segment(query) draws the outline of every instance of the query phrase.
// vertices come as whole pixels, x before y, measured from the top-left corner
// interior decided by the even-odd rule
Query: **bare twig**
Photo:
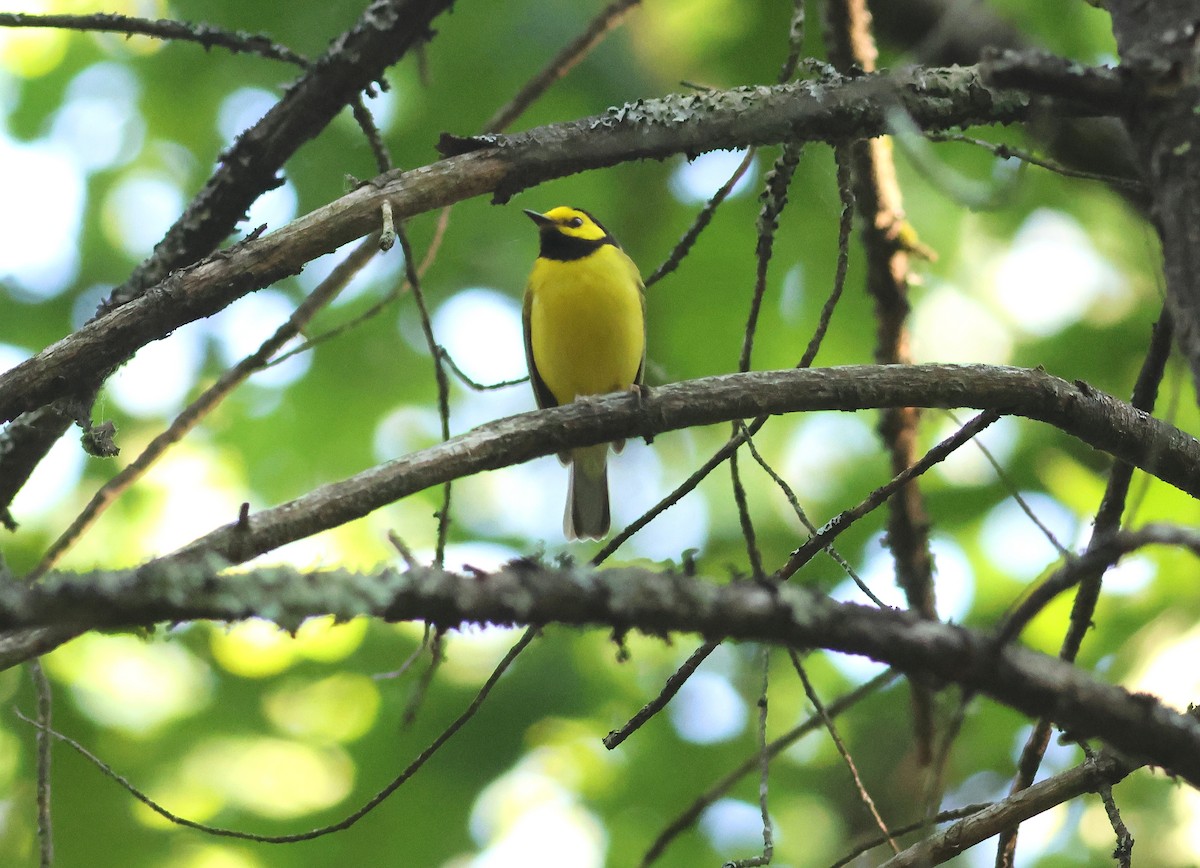
[[[1004,143],[995,143],[954,132],[937,132],[927,135],[930,140],[936,142],[953,142],[969,144],[987,150],[1000,159],[1014,159],[1047,170],[1064,177],[1101,182],[1115,188],[1124,189],[1143,195],[1147,192],[1144,183],[1135,178],[1122,177],[1070,168],[1056,161],[1041,157],[1023,149]]]
[[[769,773],[771,756],[766,735],[768,708],[768,699],[770,647],[765,645],[761,650],[761,668],[762,678],[760,692],[757,704],[759,711],[757,733],[759,748],[759,785],[758,789],[760,816],[762,824],[763,850],[758,855],[725,863],[724,868],[753,868],[770,864],[773,858],[774,846],[772,824],[769,813]]]
[[[696,669],[718,646],[720,642],[708,642],[695,650],[685,662],[667,680],[659,694],[642,708],[624,725],[617,730],[611,732],[602,740],[605,747],[610,750],[614,749],[652,717],[664,708]]]
[[[757,751],[697,797],[662,830],[647,850],[640,864],[644,868],[657,860],[676,837],[695,823],[703,811],[723,796],[741,779],[760,767],[764,753],[771,759],[803,737],[821,728],[824,724],[821,716],[814,714],[769,744],[765,751]],[[827,717],[835,718],[867,697],[891,684],[900,674],[890,668],[826,706]]]
[[[870,813],[877,826],[895,853],[900,852],[899,848],[862,780],[852,756],[839,735],[832,718],[819,698],[796,651],[789,647],[788,654],[794,667],[802,682],[806,695],[831,738],[839,754],[849,770],[859,797]]]
[[[39,859],[41,868],[50,868],[54,860],[51,802],[51,739],[47,733],[52,725],[52,694],[50,682],[46,676],[39,660],[30,661],[29,671],[34,684],[37,702],[36,709],[38,729],[36,739],[37,759],[37,834],[39,845]]]
[[[922,458],[903,470],[887,483],[874,491],[859,504],[840,513],[796,551],[776,574],[777,579],[788,579],[816,554],[827,546],[841,533],[864,515],[881,505],[899,489],[953,452],[999,418],[998,414],[985,410],[956,432],[928,451]]]
[[[359,315],[325,332],[309,338],[301,345],[277,357],[270,362],[268,367],[280,364],[293,356],[310,350],[317,345],[338,337],[373,319],[408,290],[410,285],[407,280],[395,286],[380,299]],[[444,240],[451,209],[446,207],[441,212],[432,237],[417,271],[418,276],[423,278],[436,257]]]
[[[816,535],[819,530],[806,514],[790,486],[776,472],[758,451],[753,439],[743,426],[742,431],[751,454],[785,496],[801,523],[811,535]],[[886,604],[878,597],[849,563],[833,546],[829,545],[825,549],[826,554],[846,573],[860,590],[876,605],[886,609]]]
[[[1099,775],[1096,784],[1096,791],[1100,796],[1111,825],[1116,836],[1117,843],[1112,857],[1117,861],[1119,868],[1131,868],[1132,851],[1134,840],[1123,820],[1112,793],[1112,782]],[[1080,743],[1088,762],[1096,766],[1103,765],[1106,759],[1084,742]]]
[[[668,256],[644,282],[647,289],[676,269],[695,243],[701,233],[711,221],[716,210],[732,191],[753,163],[756,149],[750,148],[730,176],[710,198],[694,219],[692,224],[677,243]]]
[[[575,40],[563,47],[539,73],[535,76],[503,107],[499,110],[482,126],[486,132],[498,132],[506,128],[554,83],[563,77],[601,42],[610,31],[618,26],[633,7],[639,4],[642,0],[615,0],[596,15],[581,34]]]
[[[433,332],[432,321],[421,287],[421,281],[413,259],[413,253],[406,234],[402,230],[397,234],[405,256],[406,280],[416,303],[428,349],[433,360],[439,418],[443,442],[450,439],[449,382],[443,362],[443,353]],[[452,493],[452,484],[448,481],[443,484],[443,501],[438,513],[438,530],[434,564],[439,566],[443,563],[450,525],[450,508]]]
[[[289,835],[263,835],[202,824],[176,814],[156,802],[77,741],[17,712],[17,716],[47,735],[68,745],[155,813],[176,825],[199,830],[214,836],[232,838],[268,844],[285,844],[313,840],[351,827],[377,807],[405,783],[448,741],[475,715],[501,676],[537,633],[531,627],[509,651],[464,711],[448,726],[394,779],[359,808],[338,822],[301,833]]]

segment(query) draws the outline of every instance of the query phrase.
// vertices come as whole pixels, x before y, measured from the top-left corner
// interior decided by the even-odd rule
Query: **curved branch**
[[[596,571],[582,567],[550,567],[519,560],[494,573],[460,575],[428,567],[369,575],[340,570],[308,573],[281,566],[227,576],[211,561],[191,564],[167,563],[157,568],[85,575],[51,574],[42,585],[0,585],[0,628],[64,625],[81,630],[201,619],[237,620],[266,614],[286,628],[295,628],[305,617],[331,613],[340,618],[368,615],[392,621],[419,619],[447,628],[465,623],[602,625],[619,630],[637,629],[655,636],[684,631],[714,638],[764,642],[792,647],[821,647],[880,660],[908,673],[954,682],[1034,717],[1049,716],[1076,738],[1098,737],[1125,755],[1158,765],[1200,786],[1200,721],[1164,706],[1157,698],[1104,683],[1058,659],[1017,646],[1001,646],[984,633],[920,618],[913,613],[836,602],[807,588],[746,582],[722,584],[634,567]]]
[[[660,387],[641,397],[619,394],[509,417],[485,424],[447,441],[314,490],[290,502],[254,514],[212,532],[159,562],[215,555],[230,563],[242,562],[291,542],[357,519],[391,502],[444,482],[578,447],[762,415],[821,410],[857,410],[899,406],[989,409],[1045,422],[1200,498],[1200,442],[1185,433],[1083,383],[1072,384],[1041,371],[990,365],[855,366],[729,374]]]
[[[89,324],[0,376],[0,423],[92,384],[143,346],[192,321],[213,314],[241,296],[299,272],[306,263],[376,229],[382,204],[389,202],[395,222],[488,192],[502,202],[521,190],[550,179],[633,160],[789,141],[843,141],[886,133],[888,110],[899,103],[922,128],[935,130],[981,123],[1005,123],[1031,116],[1035,106],[1019,91],[988,89],[974,68],[915,70],[641,100],[596,117],[542,127],[517,135],[444,140],[443,145],[460,154],[412,171],[387,173],[275,232],[224,251],[199,264],[173,274],[136,299]],[[1096,111],[1092,106],[1065,104],[1055,106],[1060,113]]]

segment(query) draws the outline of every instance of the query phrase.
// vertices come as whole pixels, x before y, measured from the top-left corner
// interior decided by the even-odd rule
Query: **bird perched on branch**
[[[560,206],[542,214],[531,210],[524,211],[539,227],[540,249],[527,285],[523,311],[525,347],[531,382],[539,408],[553,407],[584,397],[641,387],[645,358],[644,286],[637,267],[601,223],[584,210]],[[608,443],[559,453],[560,461],[571,466],[570,481],[564,520],[564,533],[568,539],[604,537],[610,526],[607,462]],[[611,444],[619,451],[624,441]]]

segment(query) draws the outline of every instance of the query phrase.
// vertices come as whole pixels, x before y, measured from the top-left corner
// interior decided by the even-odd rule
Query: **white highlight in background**
[[[691,203],[707,202],[726,182],[745,158],[746,150],[720,150],[702,154],[690,161],[681,163],[671,175],[668,188],[681,201]],[[753,161],[732,189],[729,198],[733,198],[744,193],[757,176],[756,163]]]

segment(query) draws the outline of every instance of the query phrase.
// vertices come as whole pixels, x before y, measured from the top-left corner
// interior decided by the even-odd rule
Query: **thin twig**
[[[1123,820],[1112,793],[1112,784],[1101,775],[1097,775],[1096,791],[1100,796],[1109,820],[1117,839],[1117,843],[1112,855],[1117,862],[1120,868],[1131,868],[1132,851],[1134,840]],[[1085,742],[1081,742],[1080,746],[1087,757],[1087,761],[1095,766],[1103,763],[1103,757]]]
[[[789,23],[788,40],[789,52],[781,67],[777,80],[781,83],[789,81],[795,74],[798,67],[804,44],[806,32],[806,8],[804,0],[794,0],[792,17]]]
[[[1011,498],[1057,552],[1061,556],[1069,556],[1069,551],[1048,526],[1038,517],[1033,509],[1004,469],[984,443],[977,439],[973,443],[993,469],[999,479],[1007,489]],[[953,411],[945,410],[944,414],[960,427],[963,423]]]
[[[758,581],[765,580],[765,572],[754,526],[749,507],[745,489],[742,483],[739,468],[738,455],[736,451],[730,456],[729,465],[731,482],[741,530],[753,578]],[[740,422],[734,422],[733,427],[733,437],[737,437]]]
[[[724,868],[755,868],[771,864],[774,848],[772,824],[769,813],[769,773],[771,756],[766,735],[768,710],[768,698],[770,655],[770,646],[764,646],[761,650],[761,688],[757,703],[759,710],[757,733],[759,748],[759,782],[758,793],[763,842],[762,852],[758,855],[725,863]]]
[[[1145,194],[1145,185],[1137,179],[1089,172],[1070,168],[1050,159],[1039,157],[1025,150],[1003,143],[995,143],[958,133],[946,132],[932,132],[927,135],[930,140],[936,142],[953,142],[964,143],[979,147],[989,151],[1000,159],[1014,159],[1053,172],[1062,176],[1076,179],[1097,181],[1119,189]]]
[[[743,424],[742,432],[749,450],[752,456],[781,490],[801,523],[809,533],[814,535],[820,532],[800,504],[796,495],[789,485],[774,469],[759,452],[752,437],[748,433]],[[829,557],[846,573],[860,590],[874,603],[881,608],[887,608],[886,604],[874,593],[857,572],[833,546],[829,545],[824,550]]]
[[[709,224],[716,210],[728,196],[753,163],[757,149],[751,146],[746,152],[741,162],[726,181],[706,203],[694,220],[691,226],[672,250],[665,261],[644,281],[647,289],[674,270],[690,250],[701,233]],[[778,78],[779,83],[785,83],[794,75],[802,52],[805,33],[805,6],[803,0],[794,0],[793,14],[789,23],[788,54],[783,63]]]
[[[723,796],[746,775],[761,767],[763,751],[757,751],[698,796],[662,830],[647,850],[640,864],[644,868],[657,860],[676,837],[692,826],[705,810]],[[896,670],[888,669],[828,705],[826,710],[829,717],[835,718],[867,697],[891,684],[900,675]],[[820,716],[814,714],[769,744],[765,752],[770,760],[803,737],[821,728],[823,724]]]
[[[432,320],[421,287],[421,280],[413,260],[412,249],[405,232],[401,228],[397,234],[405,256],[406,281],[414,298],[429,351],[433,359],[442,441],[450,440],[449,383],[444,364],[442,349],[433,333]],[[438,530],[434,564],[439,567],[443,564],[450,526],[450,507],[452,495],[452,483],[447,482],[442,485],[443,495],[442,504],[438,512]]]
[[[836,181],[842,208],[840,213],[837,245],[838,249],[833,287],[822,307],[815,330],[796,368],[807,368],[811,366],[823,342],[831,322],[834,311],[844,292],[849,263],[849,246],[855,208],[855,202],[851,180],[849,159],[844,145],[835,148],[836,171]]]
[[[390,170],[393,166],[392,160],[373,116],[364,103],[362,95],[358,94],[350,102],[353,116],[367,140],[372,152],[378,172],[382,174]]]
[[[397,551],[410,569],[420,566],[419,562],[406,542],[393,530],[389,530],[387,534],[388,540]]]
[[[247,53],[307,68],[310,60],[262,34],[250,34],[228,31],[211,25],[161,19],[156,20],[106,13],[83,15],[36,15],[20,13],[0,13],[0,27],[32,27],[93,32],[113,32],[128,35],[141,35],[164,40],[197,42],[205,48],[220,47],[235,53]]]
[[[860,799],[867,808],[887,842],[897,854],[900,850],[861,778],[851,754],[838,733],[833,721],[816,693],[799,656],[794,649],[788,648],[788,655],[802,682],[806,695],[831,738],[836,748],[850,772]]]
[[[827,523],[820,531],[794,552],[787,562],[774,576],[778,580],[789,578],[846,529],[859,519],[885,502],[899,489],[913,479],[921,475],[998,419],[1000,415],[990,410],[981,413],[956,432],[933,447],[920,459],[905,469],[884,485],[875,490],[859,504],[840,513]]]
[[[388,680],[398,678],[404,675],[419,658],[428,646],[433,630],[430,624],[425,623],[421,641],[405,660],[395,669],[391,671],[373,674],[372,680]]]
[[[263,835],[201,824],[175,814],[156,802],[77,741],[48,727],[44,727],[17,711],[17,716],[51,737],[68,745],[151,810],[176,825],[196,829],[211,835],[270,844],[285,844],[311,840],[344,830],[352,826],[376,808],[409,779],[448,741],[475,715],[504,672],[537,634],[536,628],[529,628],[510,650],[482,686],[476,696],[463,712],[434,739],[402,772],[358,809],[338,822],[302,833],[287,835]]]
[[[652,717],[665,707],[695,670],[718,646],[720,642],[707,642],[695,650],[685,662],[667,680],[659,694],[642,708],[624,725],[617,730],[612,731],[601,740],[607,749],[613,750]]]
[[[499,132],[506,128],[552,85],[564,76],[596,47],[612,29],[617,27],[632,8],[642,0],[614,0],[594,18],[577,38],[562,48],[540,72],[536,75],[504,106],[493,115],[484,125],[485,132]]]
[[[432,640],[429,644],[431,651],[431,657],[428,665],[422,673],[409,699],[402,717],[402,728],[409,728],[414,724],[426,697],[431,684],[444,659],[445,632],[440,628],[434,630]]]
[[[767,273],[774,249],[774,241],[780,217],[788,202],[788,190],[801,156],[802,146],[788,141],[765,179],[763,192],[760,197],[762,204],[757,220],[756,261],[756,275],[750,310],[745,328],[738,370],[743,372],[750,370],[754,339],[766,287]]]
[[[963,819],[971,816],[991,807],[995,803],[986,802],[967,805],[943,811],[928,819],[922,819],[904,826],[896,827],[893,831],[893,835],[898,838],[934,824]],[[858,843],[855,848],[832,864],[828,868],[844,868],[869,851],[888,842],[888,837],[882,835]]]
[[[410,287],[407,278],[404,283],[394,287],[367,310],[352,319],[318,335],[308,338],[303,344],[277,357],[271,361],[268,367],[283,363],[292,356],[309,351],[317,345],[338,337],[375,318],[390,304],[398,299]],[[418,276],[423,278],[439,252],[445,237],[448,226],[451,208],[442,208],[432,237],[417,271]]]
[[[477,382],[467,375],[457,364],[444,346],[439,347],[443,360],[455,376],[469,388],[474,391],[489,391],[505,389],[529,381],[528,375],[513,379],[487,384]]]
[[[46,734],[52,725],[52,689],[38,658],[30,661],[29,670],[35,688],[38,731],[36,735],[37,775],[37,834],[39,845],[39,859],[41,868],[50,868],[54,860],[51,803],[51,738]]]
[[[710,198],[694,219],[692,224],[677,243],[668,256],[644,282],[645,288],[649,288],[676,269],[692,248],[702,231],[709,225],[716,210],[728,196],[752,164],[756,153],[756,148],[749,148],[740,163],[725,182]]]

